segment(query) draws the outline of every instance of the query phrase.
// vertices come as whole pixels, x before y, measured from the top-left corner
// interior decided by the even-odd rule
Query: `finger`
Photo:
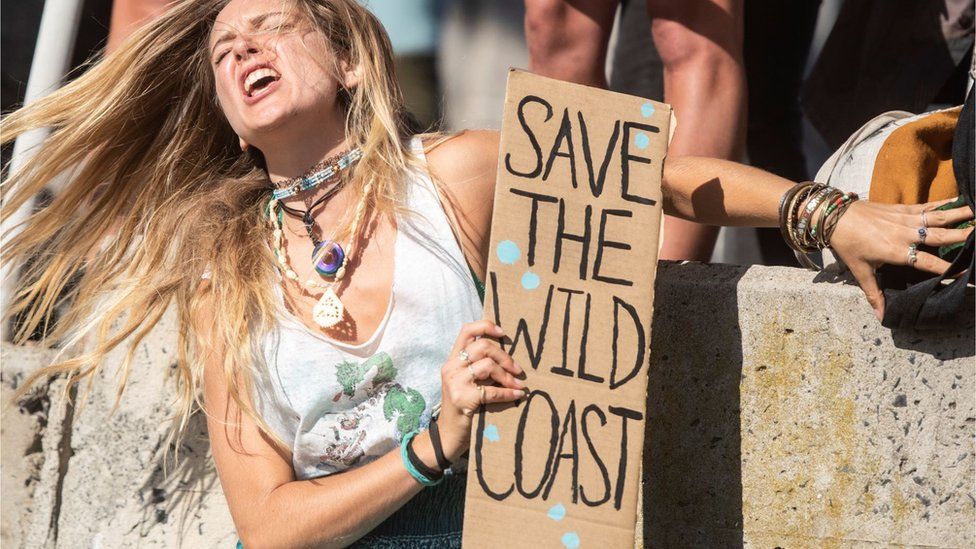
[[[513,375],[521,375],[524,371],[520,366],[515,363],[513,358],[498,345],[493,345],[488,352],[488,357],[491,358],[502,368]]]
[[[926,221],[929,227],[939,227],[952,226],[973,219],[973,211],[967,206],[963,206],[955,209],[940,211],[925,211]],[[919,221],[921,227],[921,219]]]
[[[914,213],[919,214],[924,211],[930,211],[951,203],[957,200],[958,196],[953,198],[946,199],[920,204],[902,206],[902,210],[908,213]]]
[[[485,358],[471,365],[467,375],[475,382],[485,381],[490,379],[506,387],[516,389],[520,389],[524,388],[524,384],[505,370],[491,358]]]
[[[459,351],[475,340],[483,336],[496,337],[500,337],[504,335],[504,331],[492,321],[488,320],[481,320],[465,324],[462,328],[455,343],[455,350]]]
[[[911,234],[915,242],[931,246],[942,246],[965,242],[969,235],[973,232],[973,228],[960,229],[930,228],[925,231],[925,237],[923,242],[922,237],[922,233],[918,230],[906,230],[905,235]]]
[[[929,253],[923,252],[917,252],[917,259],[914,265],[916,269],[934,274],[942,274],[948,269],[951,264]]]
[[[492,371],[496,365],[493,359],[487,358],[483,358],[471,364],[464,375],[468,376],[473,382],[481,381],[489,379]]]
[[[879,321],[883,318],[884,306],[884,297],[877,283],[876,276],[873,268],[870,264],[863,262],[848,265],[851,271],[865,295],[875,314]]]
[[[487,357],[491,358],[505,369],[515,375],[519,375],[523,373],[522,368],[516,365],[510,355],[502,349],[496,341],[492,340],[480,340],[473,343],[466,348],[472,361],[479,360]]]
[[[511,402],[525,397],[526,394],[524,390],[513,389],[489,386],[485,386],[484,401],[485,404]]]
[[[490,378],[497,383],[504,387],[512,389],[524,389],[524,384],[523,383],[501,367],[498,363],[494,363],[489,372]]]

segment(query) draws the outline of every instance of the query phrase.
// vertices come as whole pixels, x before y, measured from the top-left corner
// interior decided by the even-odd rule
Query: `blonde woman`
[[[519,367],[491,341],[505,332],[481,318],[477,281],[484,278],[497,151],[497,134],[476,131],[424,143],[407,132],[388,41],[378,22],[354,0],[184,0],[62,90],[6,117],[4,142],[34,127],[51,126],[55,130],[30,162],[3,185],[3,207],[13,210],[57,176],[66,175],[66,186],[3,251],[7,262],[30,259],[12,312],[21,314],[20,338],[38,329],[73,354],[34,377],[68,373],[73,382],[93,379],[107,352],[122,344],[134,350],[167,309],[174,306],[180,322],[179,398],[174,431],[177,435],[199,403],[206,409],[214,461],[244,547],[457,545],[464,492],[461,471],[473,412],[484,403],[513,401],[523,395]],[[777,226],[781,197],[796,186],[772,175],[726,161],[674,157],[665,168],[666,212],[703,223]],[[853,269],[877,312],[884,307],[872,273],[879,263],[907,263],[906,248],[914,242],[922,207],[891,207],[853,201],[829,242]],[[971,217],[972,211],[928,212],[928,225],[936,227]],[[930,245],[961,241],[969,233],[933,227],[927,234]],[[936,273],[947,264],[918,251],[915,266]],[[54,326],[42,324],[57,305],[64,311]]]

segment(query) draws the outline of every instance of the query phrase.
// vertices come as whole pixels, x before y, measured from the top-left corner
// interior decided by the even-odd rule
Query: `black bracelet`
[[[437,463],[443,472],[452,466],[451,462],[447,460],[444,454],[438,428],[437,420],[431,419],[429,426],[429,433]]]
[[[413,441],[417,439],[414,437],[409,442],[407,446],[407,456],[411,464],[425,477],[426,477],[432,481],[436,481],[442,478],[444,474],[443,471],[438,472],[432,469],[423,462],[416,454],[412,447]]]

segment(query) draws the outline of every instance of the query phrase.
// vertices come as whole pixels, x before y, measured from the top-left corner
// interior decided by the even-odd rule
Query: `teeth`
[[[249,95],[251,94],[253,85],[260,80],[267,77],[272,77],[276,79],[280,78],[279,73],[273,69],[269,68],[260,68],[250,73],[246,78],[244,84],[245,92]]]

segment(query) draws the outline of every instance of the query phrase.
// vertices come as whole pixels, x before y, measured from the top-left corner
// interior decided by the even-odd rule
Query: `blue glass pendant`
[[[341,246],[336,242],[328,240],[316,245],[312,253],[313,262],[318,257],[314,267],[317,273],[323,276],[330,277],[334,277],[343,265],[345,258],[345,253]],[[324,252],[320,257],[320,251],[325,248]]]

